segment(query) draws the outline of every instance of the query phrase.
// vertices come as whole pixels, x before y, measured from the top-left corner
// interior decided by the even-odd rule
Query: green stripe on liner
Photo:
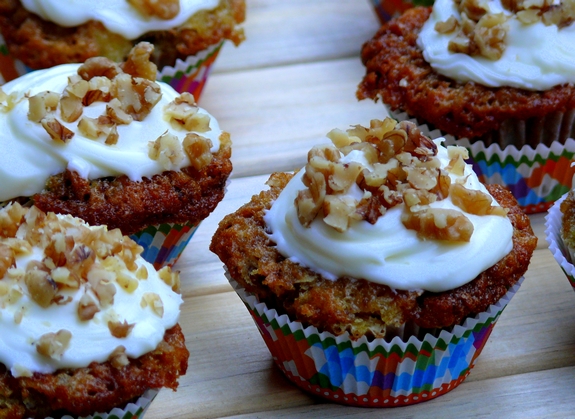
[[[191,70],[202,65],[206,61],[210,59],[214,54],[218,53],[224,43],[222,41],[219,46],[218,46],[203,59],[200,60],[193,64],[190,64],[184,71],[180,70],[176,71],[176,73],[170,76],[166,75],[161,78],[161,81],[167,83],[174,79],[181,79],[184,75],[189,74]]]
[[[527,156],[523,155],[520,156],[519,160],[515,160],[514,156],[508,155],[502,160],[500,155],[496,153],[492,155],[490,160],[486,157],[486,153],[482,151],[475,155],[468,149],[474,160],[479,160],[486,161],[488,165],[498,163],[503,166],[506,165],[511,165],[517,167],[522,164],[526,164],[530,167],[536,163],[543,164],[550,160],[557,162],[561,158],[565,158],[572,159],[575,154],[575,152],[571,152],[565,151],[560,154],[550,153],[548,157],[546,158],[537,153],[533,160]]]

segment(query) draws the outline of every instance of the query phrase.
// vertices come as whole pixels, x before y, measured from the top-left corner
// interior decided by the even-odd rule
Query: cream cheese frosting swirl
[[[31,196],[42,191],[48,177],[63,172],[67,169],[78,172],[83,178],[92,179],[126,174],[134,182],[163,172],[167,168],[159,161],[149,157],[149,143],[166,134],[175,135],[181,142],[190,131],[177,128],[165,117],[165,108],[180,95],[170,86],[161,82],[156,82],[161,90],[161,98],[144,119],[117,125],[118,141],[112,145],[89,138],[78,127],[78,121],[70,122],[59,121],[75,135],[65,144],[52,140],[41,123],[29,119],[29,97],[45,91],[62,94],[68,85],[68,78],[77,74],[80,64],[67,64],[27,74],[2,86],[2,91],[7,95],[13,94],[14,105],[0,106],[0,141],[2,148],[0,155],[0,202],[22,196]],[[219,150],[219,139],[222,132],[216,120],[202,108],[197,108],[198,114],[209,118],[209,128],[197,134],[210,140],[213,146],[211,152]],[[83,114],[94,119],[105,112],[107,102],[96,101],[83,109]],[[190,158],[185,154],[182,159],[169,169],[177,170],[190,165]]]
[[[159,273],[137,253],[137,245],[117,230],[107,231],[105,226],[91,227],[81,220],[68,215],[45,214],[33,207],[27,211],[16,204],[10,204],[0,212],[6,228],[6,219],[23,219],[13,238],[4,230],[0,242],[3,258],[9,248],[15,255],[15,262],[12,267],[0,264],[0,360],[14,376],[28,376],[33,373],[51,373],[59,369],[85,367],[94,361],[99,363],[108,361],[118,347],[123,347],[123,354],[131,358],[136,358],[155,349],[163,338],[166,331],[178,322],[182,297],[171,288],[180,283],[177,275],[166,268]],[[52,294],[45,299],[44,289],[28,277],[32,266],[37,266],[42,275],[36,280],[49,285]],[[61,342],[61,350],[48,344],[60,342],[53,337],[61,331],[69,336]],[[85,304],[85,297],[92,307],[80,316],[79,304]],[[112,333],[114,324],[121,329],[124,322],[129,331]],[[62,259],[56,267],[54,259],[55,248]],[[68,244],[63,246],[65,250],[57,248],[60,238]],[[48,346],[42,349],[43,339]],[[101,286],[109,290],[103,293]]]
[[[446,21],[452,16],[460,19],[460,14],[453,0],[436,0],[431,15],[422,28],[418,38],[418,46],[422,49],[424,58],[434,70],[445,76],[461,82],[471,81],[490,87],[507,86],[532,90],[546,90],[558,85],[575,82],[575,22],[561,28],[556,25],[546,25],[540,21],[529,24],[521,23],[514,14],[504,8],[499,0],[485,2],[491,13],[502,13],[508,17],[505,24],[509,27],[505,41],[505,49],[500,59],[492,60],[479,56],[472,56],[462,53],[455,53],[448,50],[448,44],[455,37],[456,33],[441,34],[434,28],[437,23]]]
[[[45,20],[50,21],[64,27],[78,26],[92,20],[101,22],[109,31],[122,35],[126,39],[134,40],[146,33],[152,31],[168,30],[183,24],[194,14],[201,10],[210,10],[218,6],[220,0],[180,0],[180,11],[176,16],[170,19],[161,19],[157,17],[143,16],[128,0],[65,0],[22,0],[22,5],[29,11],[39,16]]]
[[[407,228],[401,221],[406,207],[403,203],[390,208],[372,224],[365,220],[352,220],[348,228],[341,233],[323,221],[321,212],[307,227],[301,224],[295,202],[300,191],[306,188],[302,180],[305,170],[301,170],[294,176],[264,216],[272,240],[276,243],[278,251],[287,258],[311,269],[332,280],[342,277],[360,278],[401,290],[423,290],[438,292],[454,289],[474,279],[479,273],[492,266],[511,251],[513,230],[508,217],[499,215],[475,215],[462,211],[473,225],[473,233],[469,241],[452,241],[421,238],[416,231]],[[467,163],[462,174],[448,173],[452,183],[459,183],[468,189],[488,193]],[[356,150],[341,156],[341,163],[349,165],[357,161],[369,171],[374,167],[366,163],[364,154]],[[463,211],[449,198],[430,203],[429,207]],[[439,145],[437,140],[439,159],[444,170],[450,162],[447,149]],[[357,202],[363,195],[353,186],[348,193],[348,198]],[[493,200],[494,207],[499,205]]]

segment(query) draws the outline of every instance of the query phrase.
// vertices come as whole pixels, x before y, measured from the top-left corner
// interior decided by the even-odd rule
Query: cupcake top
[[[425,137],[412,123],[388,120],[373,121],[369,129],[359,126],[346,131],[333,130],[328,135],[335,145],[317,146],[309,152],[307,165],[289,183],[264,217],[278,250],[284,257],[309,268],[332,280],[342,277],[361,278],[399,290],[425,290],[435,292],[450,290],[467,283],[508,254],[513,246],[513,229],[506,210],[499,206],[466,163],[467,151],[460,147],[442,147],[439,140],[434,142]]]
[[[103,0],[99,1],[83,0],[70,0],[66,1],[54,0],[21,0],[22,5],[29,11],[39,16],[45,20],[53,22],[65,27],[79,26],[91,20],[101,22],[110,31],[121,35],[127,39],[133,40],[148,32],[168,30],[183,24],[194,14],[201,10],[209,10],[218,6],[220,0],[170,0],[166,1],[138,0]]]
[[[100,57],[90,59],[84,64],[69,64],[30,73],[4,85],[0,90],[0,140],[4,146],[0,158],[0,202],[41,192],[48,177],[69,170],[77,172],[84,179],[92,179],[123,175],[134,181],[170,170],[177,170],[191,165],[198,169],[210,163],[211,153],[219,149],[221,131],[214,117],[197,106],[192,95],[188,93],[179,94],[167,84],[155,81],[156,67],[147,60],[153,48],[149,43],[139,43],[131,52],[126,62],[121,65]]]
[[[418,44],[426,61],[440,74],[462,82],[471,81],[492,87],[508,86],[533,90],[546,90],[558,85],[575,82],[575,63],[572,58],[575,54],[575,10],[570,2],[545,0],[535,2],[498,0],[481,1],[475,0],[436,0],[430,17],[422,28],[418,38]]]
[[[177,324],[182,298],[175,290],[179,290],[179,276],[167,267],[158,272],[139,255],[143,249],[116,229],[109,232],[105,226],[91,227],[78,218],[42,212],[35,207],[24,208],[15,202],[0,210],[0,295],[0,362],[8,368],[14,377],[31,376],[33,372],[52,373],[58,369],[84,367],[95,361],[99,363],[109,361],[125,366],[128,357],[135,358],[155,349],[168,329]]]

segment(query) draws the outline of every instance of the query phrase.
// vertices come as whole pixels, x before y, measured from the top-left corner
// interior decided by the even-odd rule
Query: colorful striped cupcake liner
[[[485,344],[497,320],[512,297],[520,287],[523,278],[499,301],[484,312],[449,330],[442,330],[435,334],[427,333],[420,339],[412,335],[405,341],[397,336],[388,342],[383,339],[368,340],[364,337],[356,341],[351,340],[347,334],[335,336],[327,332],[319,332],[314,326],[304,327],[299,321],[291,321],[287,315],[280,315],[240,287],[228,274],[228,279],[248,309],[277,365],[292,382],[307,392],[342,404],[372,407],[387,407],[409,405],[433,399],[457,387],[468,375]]]
[[[145,260],[153,264],[156,269],[160,269],[166,265],[173,266],[177,261],[186,246],[199,226],[200,225],[188,222],[183,224],[167,223],[158,225],[150,226],[139,232],[129,237],[144,248],[142,256]]]
[[[501,184],[511,191],[525,213],[529,214],[545,212],[552,206],[554,202],[571,189],[572,181],[575,171],[571,164],[575,158],[575,140],[569,139],[563,144],[557,141],[552,142],[550,147],[540,143],[535,149],[527,144],[519,149],[512,145],[508,146],[503,149],[497,144],[492,144],[488,146],[481,142],[470,143],[467,139],[456,140],[453,136],[444,134],[439,130],[430,130],[426,124],[419,124],[422,133],[433,139],[441,137],[445,138],[445,145],[460,145],[466,147],[470,153],[468,163],[473,164],[473,169],[481,181],[487,184]],[[419,125],[415,118],[409,118],[408,114],[390,112],[393,118],[400,120],[409,120]]]
[[[555,202],[555,203],[549,210],[545,218],[545,232],[547,241],[549,248],[555,259],[560,266],[575,292],[575,267],[572,262],[571,252],[564,243],[561,237],[562,217],[562,213],[560,209],[561,202],[566,198],[567,194],[565,195]]]
[[[142,419],[149,406],[158,393],[159,390],[149,389],[137,400],[133,403],[128,403],[123,409],[115,408],[108,413],[95,413],[94,415],[78,418],[68,415],[61,416],[61,419]],[[53,418],[45,418],[49,419]]]
[[[194,56],[187,57],[186,60],[177,60],[174,66],[167,66],[158,72],[157,79],[171,85],[177,91],[181,93],[185,92],[189,92],[193,94],[196,100],[199,100],[202,91],[207,81],[211,69],[223,45],[223,41],[209,47],[203,51]],[[2,36],[0,34],[0,85],[32,71],[20,61],[13,58],[10,54]]]
[[[181,93],[186,92],[192,93],[198,102],[202,91],[207,81],[211,69],[219,53],[224,42],[223,41],[209,47],[203,51],[194,56],[187,57],[184,61],[178,59],[174,66],[165,66],[158,74],[157,79],[170,85],[177,91]]]
[[[432,0],[370,0],[379,18],[382,23],[389,21],[389,20],[402,14],[406,10],[415,6],[431,6],[435,2]]]

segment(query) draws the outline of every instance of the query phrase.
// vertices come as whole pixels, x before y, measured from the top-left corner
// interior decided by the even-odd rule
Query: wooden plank
[[[216,117],[222,129],[230,132],[233,144],[232,159],[234,166],[233,177],[241,177],[295,169],[305,164],[307,153],[312,146],[330,141],[324,136],[333,128],[347,129],[351,125],[359,124],[368,125],[370,120],[376,118],[382,119],[388,115],[386,108],[381,104],[368,100],[358,102],[355,96],[356,87],[363,75],[364,69],[358,58],[297,65],[281,68],[273,68],[225,74],[214,74],[201,100],[201,105]]]
[[[573,407],[575,403],[575,393],[573,389],[574,366],[560,369],[543,371],[471,383],[465,382],[451,392],[431,401],[406,407],[373,409],[347,407],[326,403],[298,408],[259,412],[257,417],[274,418],[363,418],[372,416],[397,419],[456,418],[485,418],[489,417],[508,418],[564,418],[573,417]],[[227,417],[242,418],[255,417],[248,415],[231,415]]]
[[[362,44],[373,36],[379,26],[375,13],[367,0],[313,0],[247,0],[247,21],[242,25],[247,38],[238,48],[229,42],[225,44],[214,66],[214,73],[236,71],[258,68],[290,65],[297,63],[325,61],[347,57],[358,57]]]

